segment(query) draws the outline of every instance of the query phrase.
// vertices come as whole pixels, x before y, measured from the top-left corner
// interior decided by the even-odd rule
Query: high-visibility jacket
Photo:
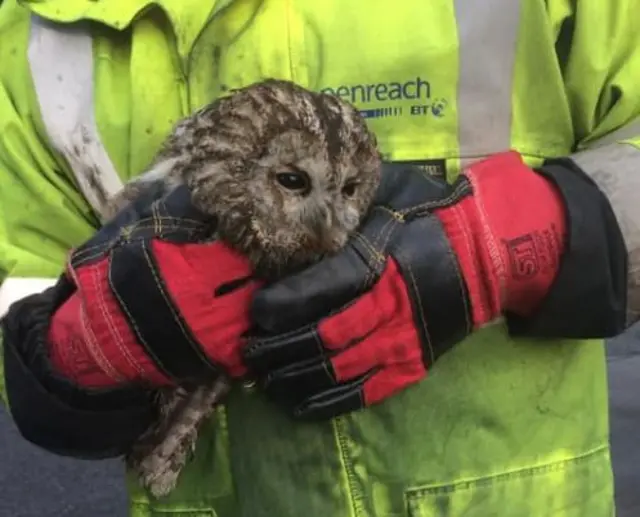
[[[291,79],[311,89],[330,91],[356,104],[374,129],[386,159],[421,162],[429,172],[452,180],[466,162],[513,147],[532,165],[605,141],[639,144],[637,118],[640,114],[640,20],[634,0],[538,0],[440,1],[323,0],[5,0],[0,3],[0,275],[0,306],[52,284],[62,270],[67,250],[89,238],[98,224],[96,212],[106,198],[147,166],[175,122],[226,91],[268,77]],[[169,515],[197,517],[468,517],[505,516],[610,517],[613,513],[613,490],[608,441],[607,398],[603,342],[511,340],[500,323],[475,333],[439,360],[426,380],[374,407],[320,423],[295,423],[251,388],[238,388],[202,431],[197,451],[170,497],[154,501],[130,478],[131,512],[134,517]],[[640,161],[638,148],[625,147],[628,159]]]

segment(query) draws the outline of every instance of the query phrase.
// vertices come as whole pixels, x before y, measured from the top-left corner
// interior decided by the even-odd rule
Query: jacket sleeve
[[[121,396],[110,393],[84,393],[58,378],[49,367],[46,343],[41,334],[26,326],[21,330],[29,330],[28,334],[6,331],[10,318],[3,316],[12,303],[32,293],[38,293],[55,284],[63,268],[68,250],[91,237],[98,223],[89,206],[79,192],[66,163],[50,149],[40,123],[24,63],[25,55],[19,52],[20,42],[14,39],[9,46],[3,26],[9,26],[19,34],[22,17],[7,20],[6,9],[0,17],[0,64],[0,214],[0,319],[0,396],[24,438],[52,452],[78,457],[95,458],[117,455],[136,437],[150,417],[148,399],[128,397],[125,405]],[[122,423],[124,418],[130,419],[119,433],[113,426]],[[36,312],[22,311],[31,323]],[[89,409],[88,399],[96,402],[95,409]]]
[[[54,284],[63,267],[66,254],[71,247],[89,237],[93,229],[88,207],[74,188],[66,169],[46,148],[33,122],[33,114],[27,100],[15,95],[14,90],[20,85],[12,83],[14,78],[0,73],[0,178],[0,285],[0,317],[4,316],[11,303],[29,294],[40,291]],[[6,403],[6,395],[4,388],[0,394]],[[1,61],[5,63],[4,54]]]
[[[640,20],[634,0],[612,0],[606,3],[594,0],[577,3],[566,0],[549,4],[550,18],[556,31],[559,65],[563,71],[567,100],[572,116],[576,146],[573,153],[567,157],[548,160],[540,171],[556,183],[565,197],[569,220],[569,246],[559,276],[542,309],[535,318],[525,322],[511,318],[513,332],[530,335],[595,338],[615,336],[640,318],[640,128]]]

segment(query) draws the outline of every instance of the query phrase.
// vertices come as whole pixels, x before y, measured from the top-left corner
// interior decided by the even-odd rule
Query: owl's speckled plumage
[[[274,279],[313,262],[322,256],[339,250],[359,225],[370,205],[379,182],[381,162],[374,136],[353,106],[333,96],[313,92],[287,81],[269,79],[231,92],[178,123],[167,139],[149,171],[130,183],[113,199],[103,215],[107,219],[150,183],[162,182],[167,192],[179,184],[188,185],[196,208],[218,219],[217,237],[249,257],[256,273],[266,279]],[[182,389],[160,394],[160,421],[138,442],[127,461],[138,473],[142,482],[156,495],[163,495],[171,490],[196,440],[198,424],[208,417],[228,386],[225,380],[218,380],[217,384],[200,387],[189,393]]]
[[[334,96],[312,92],[287,81],[268,80],[236,91],[212,103],[179,123],[166,141],[150,171],[133,183],[141,186],[150,181],[163,180],[169,189],[182,181],[190,187],[194,204],[201,210],[219,218],[219,237],[241,252],[247,254],[259,274],[270,277],[308,263],[323,254],[339,249],[359,223],[371,200],[379,180],[380,160],[374,137],[355,108]],[[277,174],[307,174],[311,185],[306,195],[284,188],[277,180]],[[349,197],[344,194],[345,188],[355,188]]]

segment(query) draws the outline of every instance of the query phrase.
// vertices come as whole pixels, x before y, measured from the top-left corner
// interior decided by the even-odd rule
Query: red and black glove
[[[153,192],[144,194],[70,255],[65,273],[54,287],[13,304],[1,324],[5,348],[6,388],[14,418],[25,438],[56,452],[90,456],[120,454],[149,424],[153,413],[149,398],[149,387],[201,382],[222,373],[235,378],[245,373],[240,351],[249,327],[249,307],[259,282],[253,278],[248,260],[217,241],[195,244],[215,232],[215,221],[194,209],[187,190],[181,187],[165,198],[155,199]]]
[[[620,306],[603,310],[594,321],[585,323],[583,318],[598,312],[603,304],[578,303],[587,310],[568,327],[555,329],[548,312],[562,318],[567,312],[565,302],[577,302],[585,291],[609,301],[623,297],[624,281],[618,273],[612,283],[606,258],[615,247],[598,250],[612,215],[601,194],[577,169],[557,164],[537,173],[524,164],[519,154],[510,151],[471,165],[452,186],[428,177],[410,166],[390,165],[383,170],[383,182],[371,215],[343,252],[258,293],[251,313],[260,333],[245,350],[245,362],[258,377],[267,393],[296,417],[325,418],[373,404],[424,378],[434,361],[470,333],[504,314],[513,333],[562,337],[556,333],[599,335],[620,327]],[[571,231],[576,233],[569,263],[566,256]],[[560,286],[553,296],[548,295],[554,282]]]
[[[66,377],[85,387],[102,387],[135,382],[158,386],[205,378],[215,372],[223,372],[232,377],[241,377],[245,372],[240,352],[243,334],[249,329],[249,306],[257,284],[250,279],[251,271],[247,260],[220,242],[204,244],[177,244],[154,238],[147,241],[122,244],[98,260],[75,266],[71,262],[67,274],[76,290],[53,315],[48,335],[53,366]]]
[[[206,378],[217,372],[237,377],[245,373],[240,352],[243,336],[249,328],[249,306],[259,282],[251,278],[252,272],[248,260],[219,241],[193,243],[194,217],[170,220],[161,210],[170,210],[176,199],[168,199],[147,219],[141,219],[122,228],[116,240],[98,235],[70,255],[66,275],[75,291],[53,314],[48,334],[52,364],[58,371],[81,386],[101,387],[132,383],[160,386]]]

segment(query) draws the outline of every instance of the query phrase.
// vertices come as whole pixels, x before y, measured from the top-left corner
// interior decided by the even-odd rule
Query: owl
[[[311,91],[288,81],[268,79],[230,92],[177,123],[147,172],[127,184],[109,203],[101,215],[106,221],[151,184],[167,193],[180,185],[186,185],[196,208],[217,219],[216,237],[249,258],[256,276],[271,281],[311,264],[320,258],[339,250],[357,229],[372,203],[381,176],[381,159],[374,136],[355,107],[335,96]],[[195,447],[199,425],[210,416],[229,388],[228,379],[220,378],[193,389],[180,387],[157,392],[158,419],[131,450],[126,459],[145,487],[156,496],[166,495],[172,490],[182,469]]]

